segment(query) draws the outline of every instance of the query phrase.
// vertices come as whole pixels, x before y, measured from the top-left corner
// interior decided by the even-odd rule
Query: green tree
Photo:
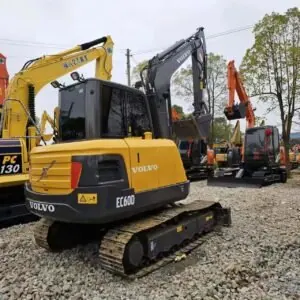
[[[279,111],[280,115],[282,131],[282,136],[286,153],[288,154],[291,128],[295,112],[300,109],[299,101],[300,93],[300,11],[297,7],[288,9],[284,14],[274,13],[265,15],[262,20],[258,22],[254,28],[255,41],[253,46],[247,50],[242,62],[240,70],[243,77],[249,90],[253,96],[259,96],[259,100],[270,103],[270,107],[269,111],[275,110]],[[289,165],[289,161],[287,161],[287,168]]]
[[[234,126],[227,122],[226,118],[222,117],[216,117],[214,121],[214,129],[215,131],[214,136],[214,140],[217,142],[223,141],[224,140],[229,141],[232,135],[234,128]]]
[[[135,82],[137,82],[141,80],[140,75],[141,70],[148,64],[148,60],[144,60],[142,61],[135,66],[132,70],[131,77],[131,81],[133,84],[134,86]]]
[[[174,105],[176,104],[172,105],[172,109],[174,109],[177,113],[178,114],[180,119],[183,119],[184,118],[184,114],[183,107],[178,105]]]
[[[255,116],[255,126],[264,126],[265,124],[265,119],[263,117]]]

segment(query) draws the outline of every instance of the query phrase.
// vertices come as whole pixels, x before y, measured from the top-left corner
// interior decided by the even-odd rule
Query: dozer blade
[[[224,113],[227,119],[230,120],[234,120],[238,119],[245,118],[246,114],[246,108],[245,104],[241,103],[235,105],[230,108],[227,107],[224,109]]]
[[[238,178],[231,176],[225,176],[217,177],[209,176],[207,179],[207,185],[210,186],[224,187],[233,188],[243,187],[246,188],[260,188],[266,185],[265,179],[261,178],[254,178],[248,177]]]
[[[192,118],[187,120],[183,120],[175,121],[173,123],[173,130],[178,139],[206,139],[209,135],[210,124],[213,117],[209,114],[206,115],[204,115],[197,117],[192,116]]]

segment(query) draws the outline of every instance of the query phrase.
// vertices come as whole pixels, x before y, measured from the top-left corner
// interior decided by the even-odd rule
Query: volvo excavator
[[[141,71],[141,83],[144,87],[144,92],[136,88],[92,78],[82,79],[79,83],[60,89],[59,102],[60,111],[58,140],[56,144],[34,148],[31,153],[30,168],[30,179],[25,186],[27,208],[42,219],[35,224],[34,237],[36,244],[50,251],[61,251],[86,241],[87,237],[100,243],[99,253],[100,263],[103,268],[113,273],[130,278],[143,276],[172,261],[178,252],[188,253],[210,235],[203,235],[223,225],[231,225],[230,208],[224,208],[217,202],[197,200],[189,204],[175,203],[186,198],[190,190],[190,183],[187,178],[176,144],[173,140],[173,132],[180,138],[207,138],[211,119],[202,96],[206,81],[206,47],[203,27],[199,28],[193,35],[176,43],[150,60],[145,70]],[[194,74],[194,113],[190,120],[172,121],[170,89],[170,78],[177,68],[191,55]]]
[[[52,137],[44,134],[44,123],[50,120],[51,125],[51,118],[47,113],[43,115],[42,120],[41,129],[36,125],[35,114],[35,97],[42,88],[49,83],[56,88],[61,86],[56,79],[71,72],[96,59],[96,77],[105,80],[110,80],[111,76],[113,40],[108,36],[76,46],[72,48],[52,55],[48,55],[26,62],[23,67],[10,81],[7,88],[1,119],[0,158],[0,222],[7,222],[24,219],[33,215],[25,208],[24,184],[29,178],[29,156],[31,150],[42,142],[44,145]]]
[[[224,113],[228,120],[233,120],[245,118],[247,122],[243,147],[242,150],[242,160],[239,166],[225,169],[218,169],[208,177],[207,184],[212,186],[233,187],[248,187],[259,188],[263,186],[279,182],[285,183],[287,180],[287,173],[285,167],[281,165],[281,150],[279,140],[279,133],[277,127],[268,125],[255,127],[255,116],[253,107],[244,87],[242,80],[239,73],[236,69],[233,60],[228,63],[228,79],[229,99],[228,104],[224,110]],[[240,157],[240,153],[236,151],[231,159],[239,161]],[[235,104],[235,92],[237,92],[240,102],[239,104]]]

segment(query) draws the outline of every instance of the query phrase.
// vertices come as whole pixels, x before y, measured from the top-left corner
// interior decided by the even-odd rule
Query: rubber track
[[[132,279],[141,277],[173,261],[178,253],[187,253],[204,242],[207,239],[202,237],[192,242],[175,253],[168,256],[145,267],[136,273],[128,276],[123,266],[123,257],[125,250],[127,244],[134,235],[162,224],[185,212],[199,211],[216,205],[216,202],[200,201],[196,201],[189,204],[176,206],[165,210],[156,215],[141,219],[142,220],[135,220],[125,225],[109,230],[103,238],[100,245],[99,254],[101,266],[108,271],[115,274]]]
[[[50,226],[55,222],[53,221],[48,219],[44,219],[44,218],[40,220],[35,224],[33,232],[34,234],[34,238],[37,245],[50,251],[52,251],[51,250],[48,244],[47,238],[48,234],[48,230]]]
[[[109,230],[104,236],[101,241],[99,252],[100,263],[102,268],[110,272],[131,280],[142,277],[170,263],[180,254],[187,254],[210,238],[214,232],[221,227],[218,225],[214,227],[212,232],[206,234],[192,241],[187,245],[175,252],[168,255],[145,266],[133,274],[126,274],[123,265],[123,255],[127,244],[134,235],[145,230],[151,229],[164,223],[185,212],[200,211],[219,204],[215,202],[201,201],[196,201],[189,204],[174,204],[172,208],[167,208],[156,214],[151,216],[133,220],[126,224]],[[43,218],[35,224],[34,233],[34,238],[37,245],[50,251],[51,251],[47,239],[49,227],[55,222],[51,220]]]

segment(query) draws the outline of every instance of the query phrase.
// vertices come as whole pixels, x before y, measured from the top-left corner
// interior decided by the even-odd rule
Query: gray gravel
[[[275,185],[261,189],[227,189],[207,187],[205,181],[192,183],[191,193],[188,200],[202,199],[219,201],[224,205],[232,207],[232,227],[223,229],[222,233],[213,237],[184,260],[167,266],[146,277],[132,282],[126,281],[103,270],[98,266],[97,246],[93,244],[56,254],[46,252],[35,245],[32,238],[33,223],[0,230],[0,299],[111,299],[237,299],[300,299],[300,179],[294,179],[284,185]]]

